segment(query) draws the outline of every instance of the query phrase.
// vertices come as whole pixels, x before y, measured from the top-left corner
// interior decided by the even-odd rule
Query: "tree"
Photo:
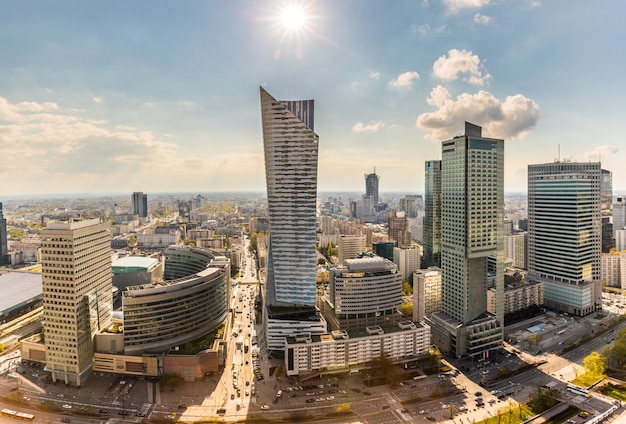
[[[136,236],[134,235],[130,235],[128,239],[129,246],[134,246],[136,243]]]
[[[404,282],[403,285],[403,294],[406,295],[411,295],[413,292],[413,288],[411,284],[407,282]]]
[[[583,366],[588,373],[598,377],[598,378],[604,375],[605,369],[605,359],[597,352],[590,352],[592,353],[583,359]]]
[[[405,317],[412,317],[413,313],[413,303],[404,303],[400,308],[400,313]]]
[[[326,264],[326,260],[324,258],[320,258],[319,260],[318,258],[318,265],[324,265]]]
[[[343,403],[339,405],[338,405],[336,409],[336,412],[339,414],[345,414],[349,412],[350,412],[351,406],[349,403]]]
[[[541,336],[538,334],[533,334],[527,338],[527,343],[528,341],[529,346],[532,346],[534,343],[536,347],[541,339]]]

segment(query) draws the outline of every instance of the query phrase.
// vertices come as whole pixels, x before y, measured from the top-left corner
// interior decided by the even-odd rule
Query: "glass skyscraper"
[[[587,315],[601,306],[601,186],[601,170],[599,162],[555,162],[528,166],[528,276],[530,280],[542,281],[544,285],[544,304],[549,307],[579,316]]]
[[[440,267],[441,263],[441,161],[438,160],[425,161],[425,211],[423,232],[424,258],[422,269],[434,266]]]
[[[316,209],[317,187],[318,136],[314,131],[314,100],[292,101],[278,101],[261,87],[261,102],[270,234],[267,273],[267,305],[284,306],[304,305],[314,307],[316,303]]]

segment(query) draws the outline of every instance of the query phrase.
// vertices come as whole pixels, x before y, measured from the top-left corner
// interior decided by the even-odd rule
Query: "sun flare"
[[[301,6],[295,5],[291,5],[287,7],[280,13],[279,18],[281,24],[286,30],[291,32],[298,31],[302,29],[306,26],[308,18],[306,11]]]

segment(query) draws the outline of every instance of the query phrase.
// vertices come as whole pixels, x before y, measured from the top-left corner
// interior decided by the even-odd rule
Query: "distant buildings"
[[[279,101],[261,87],[260,91],[270,234],[267,270],[267,281],[265,293],[267,346],[271,350],[281,350],[284,346],[285,336],[295,336],[302,333],[312,334],[325,332],[325,326],[316,311],[316,223],[318,136],[314,131],[314,100]]]
[[[379,182],[380,178],[376,173],[374,168],[374,172],[369,174],[365,174],[365,181],[366,189],[365,196],[371,198],[372,203],[374,207],[379,204]]]
[[[137,215],[144,218],[148,216],[148,212],[147,195],[141,192],[134,192],[132,195],[133,214]]]
[[[601,171],[599,162],[555,162],[528,166],[528,232],[529,236],[528,277],[529,281],[541,281],[544,285],[544,301],[546,306],[572,315],[583,316],[591,313],[601,307],[601,201],[600,190]]]
[[[408,228],[407,214],[403,211],[390,211],[388,219],[388,237],[390,241],[397,241],[399,248],[409,248],[411,245],[411,234]]]
[[[59,381],[71,386],[82,386],[92,371],[93,341],[94,334],[111,325],[112,299],[111,255],[109,223],[102,223],[97,219],[49,222],[45,229],[41,230],[41,262],[42,268],[43,302],[46,365],[45,370],[51,373],[52,381]]]
[[[423,265],[426,268],[433,266],[441,266],[441,195],[442,191],[441,180],[441,160],[425,161],[425,210],[423,230],[424,262]]]
[[[442,250],[442,311],[431,314],[432,339],[442,352],[457,357],[467,354],[473,357],[501,345],[503,337],[503,294],[504,284],[502,263],[504,258],[503,231],[503,218],[504,202],[503,183],[504,141],[500,139],[484,138],[480,127],[465,122],[465,135],[442,142]],[[496,314],[489,313],[487,303],[488,259],[491,255],[496,258],[495,286],[498,297],[496,301]]]
[[[9,264],[11,263],[10,258],[8,254],[8,235],[7,231],[6,218],[4,218],[2,208],[2,204],[0,201],[0,265]]]

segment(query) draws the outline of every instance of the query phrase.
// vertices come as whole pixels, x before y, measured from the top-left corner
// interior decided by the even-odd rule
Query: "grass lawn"
[[[593,373],[584,373],[575,379],[570,382],[572,383],[586,388],[591,386],[602,380],[606,376]]]
[[[600,389],[600,392],[608,396],[621,401],[626,401],[626,387],[622,386],[619,386],[611,384],[607,384]]]
[[[534,416],[535,415],[528,406],[522,405],[521,407],[503,408],[501,409],[506,409],[506,412],[502,412],[498,415],[479,422],[476,424],[519,424]]]

